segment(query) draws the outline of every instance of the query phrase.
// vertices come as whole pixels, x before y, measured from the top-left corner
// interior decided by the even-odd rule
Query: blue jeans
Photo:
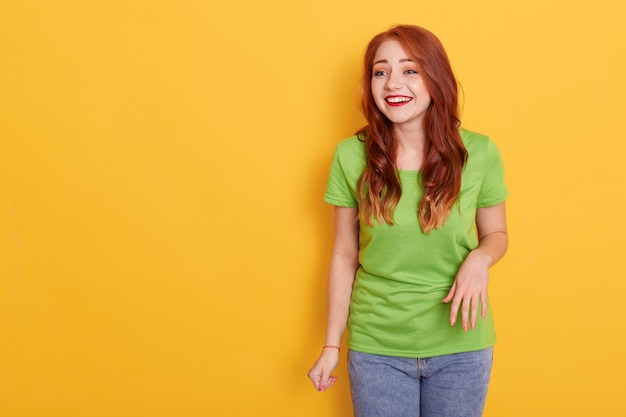
[[[407,358],[383,356],[350,351],[348,362],[355,417],[482,417],[490,376],[493,357],[493,347],[484,350],[424,358]]]

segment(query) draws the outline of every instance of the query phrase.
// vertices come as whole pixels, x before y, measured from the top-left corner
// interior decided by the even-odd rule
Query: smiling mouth
[[[389,105],[394,106],[400,106],[405,104],[413,100],[413,98],[405,96],[387,96],[389,97],[385,97],[385,100]]]

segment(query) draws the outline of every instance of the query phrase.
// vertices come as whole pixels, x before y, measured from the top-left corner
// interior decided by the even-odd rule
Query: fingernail
[[[327,391],[326,390],[326,387],[320,387],[320,391],[323,392]]]
[[[466,323],[464,324],[463,325],[463,329],[466,333],[468,329],[468,328]]]
[[[473,329],[475,329],[476,323],[475,319],[473,322],[472,320],[471,327]]]

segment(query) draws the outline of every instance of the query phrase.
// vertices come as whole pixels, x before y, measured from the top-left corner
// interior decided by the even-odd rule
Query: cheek
[[[370,83],[370,88],[373,96],[375,97],[380,93],[381,89],[381,88],[378,83],[374,80]]]
[[[382,112],[386,111],[384,106],[385,102],[383,98],[380,96],[374,96],[374,103],[375,103],[377,108]]]
[[[374,101],[379,108],[384,100],[384,95],[380,88],[379,88],[374,84],[372,84],[371,89],[371,95]]]

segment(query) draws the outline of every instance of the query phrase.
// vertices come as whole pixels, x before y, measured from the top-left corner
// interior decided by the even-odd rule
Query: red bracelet
[[[326,345],[322,347],[324,348],[323,349],[330,348],[337,349],[340,353],[340,348],[339,346],[331,345]]]

